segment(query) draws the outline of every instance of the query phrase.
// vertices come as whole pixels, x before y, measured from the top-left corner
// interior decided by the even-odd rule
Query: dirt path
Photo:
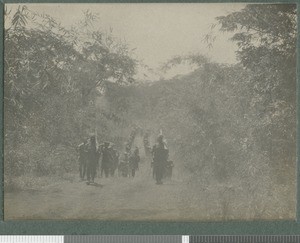
[[[165,181],[163,185],[156,185],[153,179],[149,164],[143,163],[135,178],[125,178],[121,177],[105,178],[96,178],[96,185],[87,185],[85,181],[80,181],[77,174],[72,175],[70,181],[57,181],[56,183],[42,187],[37,190],[30,190],[18,192],[6,192],[4,198],[4,214],[5,220],[44,219],[53,219],[57,220],[66,219],[72,220],[76,219],[99,220],[148,220],[171,221],[185,221],[241,219],[262,218],[270,219],[275,218],[289,218],[293,217],[293,212],[282,212],[282,215],[274,215],[274,209],[267,200],[269,211],[264,211],[260,211],[259,207],[264,210],[265,206],[257,204],[252,204],[243,191],[230,185],[215,184],[210,186],[202,183],[194,183],[190,184],[185,180],[181,180],[175,175],[170,181]],[[270,202],[276,202],[274,198]],[[276,207],[278,210],[278,205],[273,203]]]
[[[193,216],[194,214],[191,210],[192,200],[192,193],[187,193],[188,185],[182,181],[175,178],[166,182],[162,185],[156,185],[151,175],[151,171],[148,165],[142,164],[135,178],[125,178],[121,177],[105,178],[99,178],[95,179],[96,185],[87,186],[85,182],[79,180],[75,174],[73,182],[65,181],[52,184],[36,190],[9,193],[5,193],[5,219],[88,219],[133,220],[175,220]]]

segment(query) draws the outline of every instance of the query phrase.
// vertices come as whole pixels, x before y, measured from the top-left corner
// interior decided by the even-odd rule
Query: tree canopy
[[[252,72],[251,77],[245,84],[249,90],[250,97],[249,104],[249,109],[256,118],[252,132],[256,138],[256,143],[260,145],[263,151],[267,152],[276,167],[274,160],[281,163],[290,159],[283,156],[283,150],[291,151],[289,157],[292,162],[295,158],[296,130],[296,55],[297,33],[297,9],[295,4],[249,4],[242,10],[223,16],[217,18],[219,30],[233,33],[231,40],[238,44],[237,58],[244,67]]]
[[[132,52],[126,43],[115,37],[112,30],[105,31],[94,27],[94,23],[98,16],[90,11],[83,12],[82,20],[68,28],[63,26],[56,20],[49,15],[35,12],[25,5],[21,5],[11,10],[6,9],[5,16],[5,23],[4,92],[5,126],[6,151],[14,151],[25,142],[33,147],[43,149],[37,144],[46,143],[46,147],[52,151],[58,146],[73,146],[93,131],[95,131],[95,100],[105,87],[104,82],[113,82],[119,85],[132,83],[136,68],[137,61],[132,58]],[[7,152],[7,164],[22,160],[18,154]],[[16,169],[12,169],[13,173],[18,173]]]
[[[220,31],[234,32],[233,37],[230,39],[238,44],[239,49],[237,52],[238,57],[244,66],[251,69],[258,68],[263,62],[266,66],[266,59],[273,59],[269,64],[273,71],[280,69],[284,70],[287,66],[289,68],[295,63],[296,51],[297,21],[296,14],[297,10],[295,4],[250,4],[240,11],[232,13],[226,16],[217,17],[217,20],[220,25]]]

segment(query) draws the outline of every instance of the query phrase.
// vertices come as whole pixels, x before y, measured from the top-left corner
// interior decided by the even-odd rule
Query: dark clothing
[[[119,163],[119,153],[116,149],[112,149],[111,152],[112,157],[112,161],[110,171],[111,176],[114,176],[115,172],[115,171],[118,167]]]
[[[137,170],[133,169],[131,171],[131,176],[134,177],[135,177],[135,171]]]
[[[129,163],[131,171],[132,178],[133,177],[135,176],[135,171],[138,170],[139,167],[140,157],[138,153],[134,153],[130,156],[129,161]]]
[[[79,167],[80,177],[83,181],[87,172],[87,164],[85,160],[84,162],[80,162]]]
[[[84,179],[86,173],[87,167],[87,147],[85,143],[80,144],[77,148],[78,153],[79,151],[79,159],[78,157],[79,164],[79,168],[80,178],[83,179]]]
[[[140,156],[138,155],[133,154],[130,158],[129,160],[130,166],[131,168],[137,170],[139,168]]]
[[[95,176],[96,178],[96,172],[97,166],[93,163],[89,163],[87,167],[87,180],[90,182],[94,182]]]
[[[121,175],[125,177],[129,177],[128,176],[130,172],[128,171],[130,170],[129,165],[130,152],[128,151],[126,152],[125,152],[121,162],[119,165],[118,169],[119,173],[119,175]]]
[[[87,148],[88,153],[87,168],[87,178],[89,182],[94,182],[94,181],[96,174],[97,167],[99,158],[99,154],[96,148],[96,144],[88,144],[88,150]]]
[[[154,144],[152,152],[153,154],[153,170],[157,184],[162,184],[162,180],[164,172],[166,161],[167,163],[169,153],[168,149],[165,145],[164,143],[159,143],[155,145]]]
[[[129,164],[123,161],[122,160],[119,164],[118,169],[118,174],[119,176],[128,177],[129,170],[128,165]]]
[[[103,175],[103,171],[104,172],[106,179],[109,175],[109,173],[112,161],[113,161],[111,153],[111,149],[107,147],[103,147],[102,150],[102,157],[101,172],[101,176]]]

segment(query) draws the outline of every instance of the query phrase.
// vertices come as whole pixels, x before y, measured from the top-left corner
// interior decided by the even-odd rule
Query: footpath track
[[[97,177],[94,185],[87,185],[85,181],[81,181],[76,174],[71,175],[69,180],[59,180],[54,183],[34,189],[4,193],[4,220],[46,219],[61,220],[112,220],[179,221],[213,221],[253,219],[266,219],[283,218],[290,219],[294,217],[294,210],[286,210],[286,207],[293,208],[293,201],[277,200],[277,196],[287,193],[284,187],[280,192],[277,186],[274,195],[263,195],[259,201],[253,201],[251,196],[242,189],[233,184],[218,183],[208,184],[204,182],[191,181],[190,177],[182,180],[176,172],[171,180],[165,180],[163,185],[156,185],[151,172],[149,164],[141,162],[140,169],[134,178],[115,177],[103,178]]]
[[[171,180],[167,180],[163,185],[156,185],[152,175],[151,170],[148,164],[141,164],[140,169],[134,178],[115,177],[103,178],[97,177],[94,185],[87,185],[85,181],[81,181],[74,173],[72,181],[64,181],[45,186],[37,190],[33,190],[5,193],[5,219],[80,219],[123,220],[177,220],[187,216],[187,211],[190,211],[189,204],[190,198],[186,197],[187,185],[175,178]]]

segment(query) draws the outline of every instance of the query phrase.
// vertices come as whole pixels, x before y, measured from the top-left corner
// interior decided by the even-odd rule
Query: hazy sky
[[[178,55],[192,53],[202,53],[208,55],[215,61],[229,63],[235,62],[235,54],[236,46],[228,39],[230,35],[221,33],[212,50],[208,50],[205,43],[202,42],[203,36],[209,32],[209,26],[215,22],[215,17],[229,13],[243,8],[246,4],[226,3],[158,3],[140,3],[136,4],[130,3],[124,4],[112,3],[114,4],[101,3],[99,4],[26,4],[32,10],[42,12],[49,14],[61,22],[64,26],[69,26],[79,21],[82,16],[83,11],[89,9],[98,14],[100,18],[97,23],[101,29],[108,29],[112,27],[114,35],[125,39],[132,48],[136,48],[135,53],[137,58],[144,61],[149,66],[155,68],[173,56]]]

